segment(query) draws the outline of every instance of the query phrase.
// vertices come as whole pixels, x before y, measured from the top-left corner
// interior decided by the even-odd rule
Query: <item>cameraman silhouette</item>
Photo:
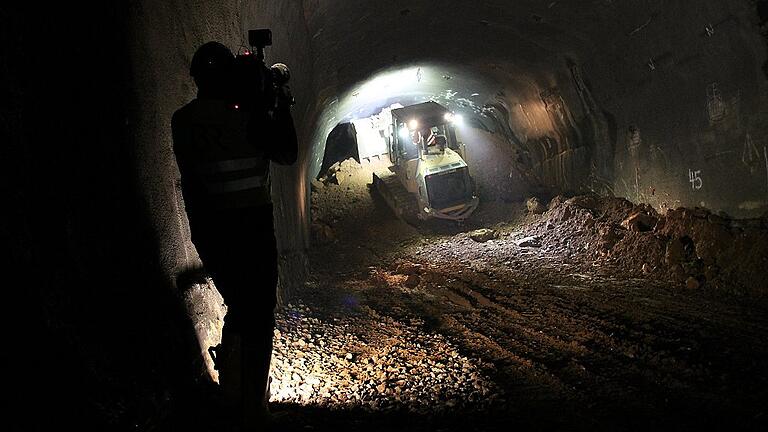
[[[288,166],[297,160],[298,145],[290,108],[293,101],[286,84],[288,71],[284,65],[271,69],[264,66],[262,46],[258,56],[251,54],[235,57],[228,48],[217,42],[207,42],[196,51],[191,62],[190,73],[198,88],[197,98],[174,113],[172,120],[173,147],[181,177],[181,186],[192,239],[207,273],[211,275],[228,307],[221,343],[215,350],[223,403],[244,428],[256,427],[268,419],[268,387],[278,272],[278,264],[269,173],[270,161]],[[286,79],[279,83],[280,72]]]

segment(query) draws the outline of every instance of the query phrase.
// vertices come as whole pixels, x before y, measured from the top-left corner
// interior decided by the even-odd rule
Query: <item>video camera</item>
[[[277,63],[268,68],[264,62],[264,47],[272,45],[272,34],[270,29],[257,29],[248,31],[250,49],[236,55],[234,65],[234,76],[232,94],[232,103],[240,109],[250,112],[263,112],[269,114],[282,107],[288,107],[296,103],[288,86],[290,78],[290,71],[284,63]]]

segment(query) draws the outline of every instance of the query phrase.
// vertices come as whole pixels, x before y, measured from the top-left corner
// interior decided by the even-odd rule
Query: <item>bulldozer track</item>
[[[374,189],[385,201],[396,216],[408,224],[415,226],[418,224],[418,213],[419,211],[417,199],[405,188],[394,173],[382,174],[384,173],[373,173],[373,180]]]

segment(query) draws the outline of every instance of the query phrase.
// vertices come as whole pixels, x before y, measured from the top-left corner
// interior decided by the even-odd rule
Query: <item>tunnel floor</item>
[[[324,243],[313,249],[311,280],[280,313],[273,363],[272,410],[289,414],[278,419],[281,429],[493,430],[519,426],[527,429],[600,430],[697,429],[701,428],[762,429],[768,422],[767,308],[764,302],[724,294],[722,290],[692,288],[656,275],[627,270],[622,263],[589,259],[589,254],[569,253],[567,242],[520,242],[534,232],[546,215],[530,215],[520,203],[485,203],[466,226],[435,224],[414,228],[400,221],[367,190],[369,171],[352,166],[339,185],[327,184],[312,195],[316,232]],[[495,238],[475,240],[470,233],[478,227],[492,227]],[[571,237],[561,229],[550,227],[550,237]]]

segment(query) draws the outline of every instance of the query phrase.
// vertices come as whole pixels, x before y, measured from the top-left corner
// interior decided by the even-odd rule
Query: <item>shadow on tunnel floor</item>
[[[601,409],[593,406],[583,406],[565,401],[549,401],[537,403],[523,402],[517,407],[509,405],[481,412],[464,410],[452,411],[448,408],[440,413],[426,415],[395,409],[388,411],[373,412],[360,409],[335,409],[287,404],[272,404],[274,423],[270,431],[365,431],[369,432],[398,431],[502,431],[515,430],[538,431],[628,431],[669,430],[681,431],[722,430],[765,430],[767,418],[746,418],[729,413],[708,410],[704,405],[697,407],[671,406],[662,411],[645,410],[634,407]]]
[[[504,412],[494,411],[483,412],[451,411],[447,408],[443,413],[421,414],[399,409],[373,412],[357,408],[349,408],[345,409],[304,406],[293,404],[275,404],[272,409],[275,419],[272,431],[359,431],[363,430],[371,432],[396,431],[497,431],[514,429],[535,430],[581,430],[568,421],[563,421],[551,415],[552,406],[539,412],[528,410],[525,414],[514,410]],[[593,430],[586,427],[583,430]]]

